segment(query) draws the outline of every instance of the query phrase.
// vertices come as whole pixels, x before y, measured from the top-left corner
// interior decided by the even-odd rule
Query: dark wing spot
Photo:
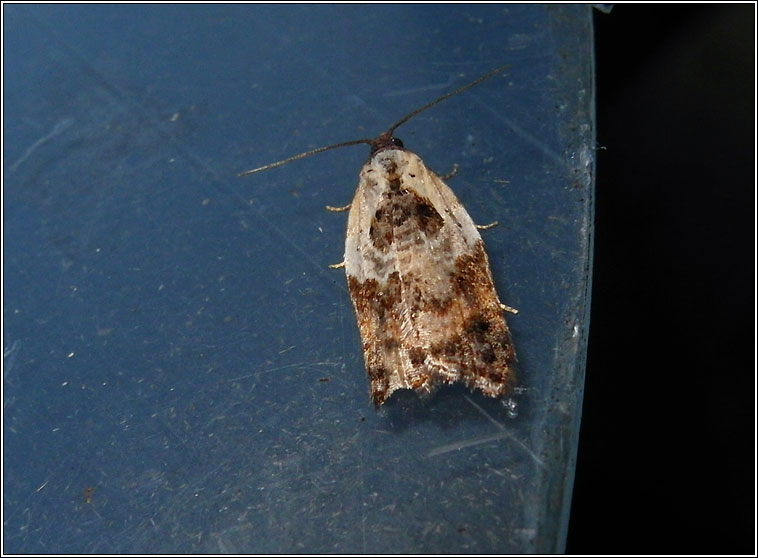
[[[381,204],[376,211],[369,230],[369,236],[374,247],[382,253],[387,253],[391,244],[393,243],[393,232],[391,207],[389,207],[385,204]]]
[[[396,350],[399,346],[398,340],[392,337],[387,337],[383,342],[384,348],[388,351],[392,351]]]
[[[442,217],[430,203],[426,200],[420,200],[414,208],[414,212],[418,220],[420,230],[425,233],[426,236],[432,236],[436,235],[443,225],[444,221]]]
[[[491,345],[487,345],[482,349],[481,356],[482,360],[487,364],[491,364],[494,363],[497,357],[493,348]]]
[[[413,366],[419,366],[424,363],[426,357],[426,353],[423,349],[416,347],[412,347],[408,352],[409,357]]]
[[[478,344],[485,346],[492,340],[491,329],[491,324],[487,319],[480,315],[476,315],[471,317],[465,325],[465,332]]]

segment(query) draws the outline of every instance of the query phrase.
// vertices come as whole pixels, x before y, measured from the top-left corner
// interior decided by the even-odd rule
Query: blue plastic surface
[[[4,551],[9,553],[292,552],[560,552],[565,539],[581,405],[587,328],[594,154],[591,7],[562,5],[316,6],[250,5],[4,5]],[[506,62],[512,69],[415,117],[395,134],[440,174],[461,165],[450,184],[477,223],[501,222],[483,233],[500,297],[521,312],[508,318],[519,359],[518,410],[458,387],[445,388],[427,403],[408,393],[397,394],[378,414],[370,407],[360,341],[343,273],[326,267],[342,259],[346,217],[323,209],[351,201],[366,146],[335,150],[251,177],[236,178],[240,171],[334,142],[374,136],[413,109]]]

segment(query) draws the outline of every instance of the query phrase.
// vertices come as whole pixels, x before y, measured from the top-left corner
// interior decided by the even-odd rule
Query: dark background
[[[4,114],[4,306],[4,429],[3,542],[11,553],[459,552],[463,553],[554,552],[564,547],[573,480],[586,349],[589,192],[592,166],[592,7],[588,5],[108,5],[4,4]],[[490,82],[410,122],[400,137],[434,169],[462,165],[455,190],[479,222],[501,219],[503,232],[487,241],[495,274],[505,280],[507,300],[524,314],[517,344],[524,373],[517,420],[500,402],[453,388],[424,405],[408,394],[383,415],[369,407],[360,341],[343,275],[327,269],[343,252],[345,218],[327,213],[322,206],[348,203],[365,150],[337,150],[243,180],[236,172],[327,143],[374,134],[405,113],[461,83],[460,72],[473,76],[510,61],[513,77]]]
[[[610,14],[596,12],[597,94],[598,141],[595,258],[590,343],[581,436],[567,551],[577,553],[755,553],[755,473],[754,275],[755,248],[754,5],[671,6],[657,5],[617,5]]]

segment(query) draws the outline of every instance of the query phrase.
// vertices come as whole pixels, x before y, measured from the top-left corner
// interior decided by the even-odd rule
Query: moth
[[[504,311],[517,312],[501,302],[496,292],[483,241],[476,225],[450,188],[393,134],[397,128],[419,113],[504,71],[509,66],[503,66],[411,112],[375,138],[348,141],[308,151],[271,164],[242,172],[240,176],[253,174],[331,149],[359,144],[368,144],[371,150],[369,158],[360,171],[358,187],[351,204],[343,207],[326,206],[333,211],[349,211],[343,263],[331,267],[344,267],[360,331],[372,402],[378,408],[398,389],[411,389],[424,398],[443,385],[459,382],[490,397],[505,396],[515,379],[514,365],[516,358],[509,329],[503,316]]]

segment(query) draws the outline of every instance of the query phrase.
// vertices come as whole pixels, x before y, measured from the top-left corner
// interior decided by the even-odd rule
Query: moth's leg
[[[350,209],[352,203],[341,207],[330,206],[328,205],[324,207],[329,211],[336,212],[342,212]],[[337,269],[344,268],[345,264],[344,259],[341,263],[337,264],[332,264],[328,267],[332,269]]]
[[[518,310],[514,308],[499,302],[499,307],[500,305],[501,310],[514,314],[518,314]],[[475,227],[480,230],[486,230],[494,227],[498,225],[498,221],[494,221],[486,225],[479,225],[475,224]]]
[[[451,178],[455,176],[459,170],[459,166],[456,162],[453,166],[452,170],[448,173],[444,175],[439,176],[442,180],[446,180]]]
[[[499,303],[499,305],[503,311],[505,311],[514,314],[518,314],[519,312],[518,310],[512,307],[506,305],[502,303]]]
[[[324,207],[329,211],[336,212],[341,212],[349,210],[351,207],[352,203],[339,207],[328,205]]]

